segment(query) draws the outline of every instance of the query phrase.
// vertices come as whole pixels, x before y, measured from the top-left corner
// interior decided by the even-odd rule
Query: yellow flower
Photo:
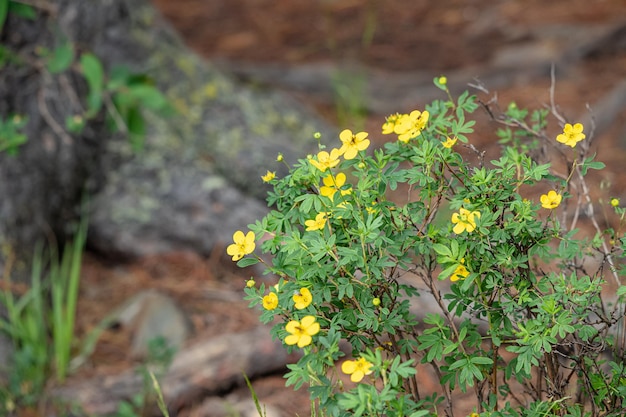
[[[617,198],[612,198],[610,201],[611,206],[616,207],[618,207],[620,202],[621,201]]]
[[[457,234],[461,234],[464,230],[470,233],[475,230],[476,226],[475,218],[480,218],[480,212],[476,211],[471,212],[468,210],[460,207],[459,213],[454,213],[451,220],[454,225],[453,232]]]
[[[367,139],[368,133],[364,132],[353,134],[351,130],[345,129],[340,133],[339,137],[343,144],[339,151],[343,154],[345,159],[348,160],[354,159],[359,151],[366,150],[370,143],[369,139]]]
[[[316,321],[315,316],[304,316],[301,321],[293,320],[289,321],[284,329],[290,334],[284,340],[287,345],[297,345],[300,349],[312,343],[312,336],[316,334],[320,331],[320,325]]]
[[[450,148],[456,143],[458,139],[455,137],[454,139],[449,137],[446,138],[448,139],[441,144],[446,148]]]
[[[480,415],[478,413],[472,412],[469,417],[480,417]]]
[[[343,362],[341,366],[342,372],[351,376],[351,381],[357,383],[361,381],[365,375],[370,375],[373,371],[371,370],[372,364],[363,358],[359,358],[358,360],[347,360]]]
[[[556,139],[557,141],[573,148],[575,147],[578,142],[582,140],[586,137],[583,131],[583,126],[581,123],[577,123],[573,126],[567,122],[564,127],[563,133],[558,135]]]
[[[317,160],[311,158],[310,163],[318,169],[323,172],[329,168],[333,168],[339,164],[339,158],[341,155],[340,149],[332,149],[330,153],[324,151],[320,151],[317,155]]]
[[[553,209],[559,206],[563,197],[552,189],[548,194],[541,195],[540,200],[542,207],[548,209]]]
[[[445,86],[447,83],[447,77],[443,76],[440,76],[438,80],[439,84],[442,84],[440,85]]]
[[[311,231],[320,230],[324,228],[327,218],[327,213],[323,212],[317,214],[314,220],[307,220],[305,221],[306,231]]]
[[[295,304],[295,309],[301,310],[307,307],[311,304],[312,300],[312,295],[308,288],[302,288],[292,296],[293,300]]]
[[[284,159],[284,157],[282,153],[278,153],[276,160],[278,162],[282,162]]]
[[[401,115],[398,113],[394,113],[396,114],[391,115],[386,118],[386,122],[383,124],[382,129],[382,133],[385,134],[390,134],[395,132],[395,128],[400,122],[402,118],[403,117],[408,116],[405,114]]]
[[[419,136],[424,128],[425,128],[429,118],[429,112],[425,111],[421,112],[417,110],[413,110],[409,115],[402,117],[399,123],[395,127],[394,132],[398,134],[398,139],[406,144],[412,138]]]
[[[372,304],[377,307],[378,306],[382,303],[381,302],[380,298],[376,297],[372,299]]]
[[[253,252],[255,248],[255,235],[253,231],[249,231],[245,236],[242,231],[236,231],[233,235],[233,241],[235,242],[227,247],[227,254],[231,256],[233,261],[237,261],[245,255],[249,254]]]
[[[276,174],[275,172],[271,172],[268,170],[266,174],[262,176],[261,177],[263,181],[263,182],[268,183],[273,179],[275,178]]]
[[[247,280],[246,283],[246,287],[250,288],[255,286],[255,282],[254,279],[250,278],[252,279]]]
[[[449,279],[454,282],[456,281],[465,279],[469,274],[469,272],[464,265],[459,265]]]
[[[320,189],[320,195],[328,197],[332,200],[336,192],[345,184],[346,180],[346,175],[343,173],[339,173],[333,177],[332,174],[323,178],[324,187],[323,185]],[[341,190],[341,195],[345,195],[350,193],[350,190]]]
[[[276,294],[272,292],[270,292],[270,293],[263,297],[262,302],[263,307],[267,310],[274,310],[278,305],[278,298]]]

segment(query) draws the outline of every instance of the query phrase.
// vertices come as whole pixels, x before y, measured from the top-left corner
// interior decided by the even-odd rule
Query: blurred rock
[[[179,410],[211,395],[223,395],[231,387],[244,385],[243,373],[251,379],[278,371],[283,372],[287,363],[298,361],[297,355],[288,355],[280,340],[274,340],[266,326],[258,327],[237,333],[226,333],[219,336],[196,340],[178,353],[160,382],[165,402],[171,410]],[[51,389],[50,396],[60,401],[65,400],[81,405],[81,410],[89,415],[107,415],[115,412],[121,400],[130,400],[135,395],[145,392],[145,383],[142,376],[131,368],[121,373],[108,373],[97,375],[87,379],[81,378]]]
[[[129,329],[131,334],[131,357],[138,359],[144,359],[148,357],[150,344],[158,338],[163,338],[168,348],[172,348],[178,351],[193,331],[191,320],[172,298],[155,290],[147,290],[134,295],[113,313],[117,317],[112,320]]]
[[[228,417],[232,416],[249,417],[258,417],[260,415],[252,398],[243,400],[230,397],[226,399],[215,397],[211,397],[203,401],[201,405],[193,409],[193,415],[197,417]],[[282,417],[283,415],[278,409],[270,405],[260,404],[264,417]]]
[[[238,84],[189,51],[147,0],[134,1],[131,5],[122,0],[91,3],[68,0],[55,0],[33,20],[15,18],[10,13],[4,29],[8,46],[18,51],[36,47],[53,49],[58,43],[57,32],[80,45],[80,50],[92,52],[101,59],[107,70],[125,64],[131,71],[145,73],[166,95],[176,113],[169,118],[147,117],[148,132],[143,150],[135,154],[126,140],[111,134],[105,123],[106,110],[80,134],[71,134],[63,130],[65,119],[82,111],[81,99],[87,95],[85,82],[76,70],[55,75],[26,65],[5,64],[0,82],[0,117],[5,119],[16,113],[29,117],[26,129],[28,141],[15,156],[0,154],[0,242],[17,248],[21,259],[27,258],[37,240],[60,241],[72,234],[84,192],[92,196],[89,246],[107,254],[133,256],[167,250],[194,249],[206,253],[218,242],[227,243],[234,232],[264,212],[265,189],[259,177],[268,169],[283,174],[285,168],[274,161],[278,152],[283,153],[286,161],[293,162],[317,146],[312,133],[334,134],[333,130],[305,106],[282,94]],[[57,23],[63,30],[54,31]]]

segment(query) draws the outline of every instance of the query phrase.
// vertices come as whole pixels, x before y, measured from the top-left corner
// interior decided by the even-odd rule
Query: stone
[[[88,88],[76,64],[58,75],[38,70],[33,66],[8,61],[0,78],[0,117],[3,121],[17,113],[28,118],[25,130],[28,140],[15,155],[0,153],[0,245],[14,248],[20,261],[15,263],[27,275],[30,254],[37,241],[55,241],[62,243],[74,233],[86,195],[90,197],[86,210],[91,220],[88,246],[107,255],[131,257],[171,250],[197,249],[201,253],[208,253],[216,245],[228,243],[233,232],[265,212],[264,200],[267,189],[259,178],[269,169],[283,176],[287,169],[275,161],[279,151],[290,164],[316,149],[317,142],[312,136],[317,130],[327,137],[337,133],[308,107],[281,93],[238,83],[190,51],[147,0],[134,1],[131,7],[125,0],[92,3],[67,0],[55,0],[34,21],[9,15],[4,28],[7,47],[30,54],[35,46],[51,49],[58,45],[57,32],[99,58],[107,72],[117,66],[126,66],[131,72],[144,74],[164,93],[172,109],[170,117],[145,114],[147,129],[144,147],[135,153],[127,140],[107,127],[108,110],[103,109],[80,134],[70,133],[63,128],[66,119],[83,110]]]
[[[150,344],[157,338],[163,338],[169,348],[180,350],[184,343],[192,333],[193,329],[190,318],[186,314],[176,303],[172,298],[155,290],[146,290],[135,295],[126,301],[112,313],[115,317],[113,321],[130,330],[131,340],[130,355],[136,359],[144,359],[148,357]]]
[[[259,413],[253,400],[251,399],[244,399],[230,398],[224,399],[217,397],[210,397],[202,402],[200,406],[194,409],[194,415],[200,417],[226,417],[235,415],[243,417],[259,417]],[[263,412],[263,417],[282,417],[283,415],[277,408],[270,405],[265,405],[260,402],[261,409]]]

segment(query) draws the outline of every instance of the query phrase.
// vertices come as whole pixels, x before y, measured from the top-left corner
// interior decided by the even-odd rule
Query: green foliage
[[[80,267],[86,235],[86,222],[83,221],[73,241],[65,246],[60,262],[55,251],[44,251],[41,246],[36,249],[33,259],[31,285],[27,292],[18,298],[13,295],[9,272],[4,273],[5,288],[0,294],[0,302],[7,312],[8,318],[0,320],[0,330],[8,336],[13,343],[14,350],[8,371],[8,383],[4,386],[0,386],[0,408],[10,403],[16,406],[34,406],[40,398],[47,381],[54,374],[60,383],[64,380],[70,367],[70,356],[75,345],[74,325],[80,277]]]
[[[252,308],[262,306],[261,322],[275,323],[271,333],[284,341],[289,350],[302,349],[302,357],[288,368],[286,384],[297,389],[307,386],[318,409],[327,416],[419,416],[452,415],[456,391],[476,393],[475,410],[485,416],[619,416],[626,405],[623,326],[624,308],[623,261],[626,238],[622,235],[624,211],[614,198],[609,206],[619,218],[615,229],[599,230],[591,240],[577,231],[578,212],[593,213],[587,173],[605,168],[588,151],[585,140],[572,125],[563,129],[568,145],[559,144],[548,132],[548,111],[529,111],[510,104],[505,115],[486,108],[503,127],[496,132],[502,143],[502,156],[486,164],[472,140],[477,99],[466,92],[454,99],[447,90],[445,77],[437,77],[434,84],[447,93],[448,99],[434,101],[422,111],[389,116],[382,132],[399,136],[368,155],[366,133],[355,133],[337,152],[343,156],[335,166],[326,151],[294,163],[286,177],[268,180],[273,187],[267,199],[273,211],[249,226],[267,257],[255,256],[253,247],[240,247],[247,256],[237,262],[241,267],[261,262],[278,283],[274,286],[251,285],[244,290]],[[418,383],[420,365],[430,367],[439,377],[441,388],[435,392],[422,392]],[[560,174],[537,150],[550,143],[566,162],[566,175]],[[425,314],[419,323],[420,296],[432,296],[440,311]],[[601,290],[609,285],[617,289],[617,298],[606,304]],[[356,158],[348,158],[348,149],[359,146]],[[348,359],[339,344],[348,344]],[[346,174],[347,182],[339,181],[339,173]],[[420,295],[418,284],[427,291]],[[302,301],[309,291],[311,300]],[[350,383],[340,375],[350,375]]]
[[[51,288],[52,326],[52,337],[54,344],[54,365],[57,380],[63,382],[69,368],[71,351],[75,340],[74,333],[74,327],[80,280],[80,275],[83,250],[86,242],[87,230],[86,218],[83,219],[73,242],[70,242],[65,246],[60,265],[56,260],[56,255],[52,255],[49,278]]]
[[[136,74],[123,67],[115,67],[108,69],[99,57],[89,51],[80,50],[77,44],[78,40],[65,38],[55,35],[52,45],[37,45],[32,49],[34,53],[11,49],[5,45],[0,45],[0,68],[8,64],[19,66],[32,66],[39,71],[43,68],[53,77],[64,77],[69,74],[78,76],[63,79],[83,79],[75,85],[65,82],[65,87],[75,90],[70,93],[81,100],[84,110],[66,116],[64,121],[50,121],[51,116],[43,119],[50,123],[57,134],[79,134],[93,121],[105,117],[112,132],[118,132],[127,135],[134,150],[138,151],[142,149],[146,132],[145,111],[153,112],[164,117],[172,113],[172,107],[150,78],[144,74]],[[26,117],[15,116],[6,121],[0,120],[0,151],[7,150],[14,153],[17,147],[26,141],[26,137],[18,131],[28,122]],[[11,0],[0,0],[0,32],[2,31],[6,18],[11,14],[17,18],[33,20],[37,15],[34,6]],[[87,87],[86,95],[80,94],[82,81]],[[11,122],[18,117],[20,122]]]
[[[15,155],[19,147],[27,141],[27,138],[25,134],[21,132],[28,120],[27,118],[19,115],[12,115],[6,120],[0,119],[0,152],[6,151],[10,155]]]

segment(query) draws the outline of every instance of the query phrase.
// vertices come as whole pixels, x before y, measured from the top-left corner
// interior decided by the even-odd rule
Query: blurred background
[[[554,63],[558,80],[557,99],[572,118],[585,111],[585,103],[593,103],[623,81],[626,67],[624,52],[624,23],[626,7],[620,0],[600,0],[592,3],[581,0],[544,1],[486,0],[407,1],[345,0],[293,1],[241,0],[222,2],[187,0],[181,3],[164,0],[153,0],[155,4],[193,50],[235,75],[252,82],[264,83],[306,95],[306,100],[319,104],[351,108],[353,112],[374,116],[399,111],[430,101],[432,93],[429,89],[433,76],[445,74],[457,89],[465,88],[468,82],[479,80],[491,91],[497,91],[504,102],[513,98],[525,105],[543,106],[550,83],[550,67]]]

